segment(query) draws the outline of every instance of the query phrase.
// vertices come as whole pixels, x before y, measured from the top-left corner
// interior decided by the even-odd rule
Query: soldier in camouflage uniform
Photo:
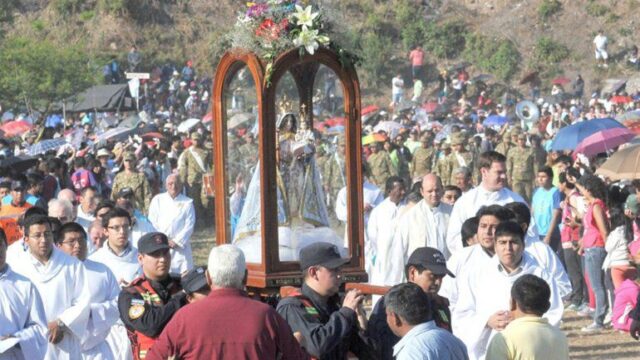
[[[340,138],[334,153],[329,156],[328,155],[322,171],[324,189],[330,200],[328,205],[330,209],[335,207],[335,200],[339,191],[346,186],[346,176],[345,169],[346,165],[345,154],[345,143],[344,139]],[[335,212],[330,212],[331,214],[335,214]]]
[[[519,194],[530,204],[533,188],[533,180],[535,179],[534,164],[534,154],[532,149],[526,146],[526,134],[520,133],[517,137],[517,146],[509,150],[509,154],[506,161],[507,168],[506,170],[509,183],[513,191]]]
[[[509,131],[507,131],[503,133],[502,137],[502,141],[495,147],[495,151],[500,153],[506,157],[509,150],[513,145],[511,142],[511,136]]]
[[[375,185],[382,189],[385,187],[386,181],[392,175],[397,175],[396,169],[393,165],[389,154],[383,148],[383,144],[379,142],[372,147],[372,153],[367,160],[367,163],[371,172],[371,176],[370,178]]]
[[[197,132],[192,132],[191,137],[193,144],[183,152],[178,160],[178,170],[181,181],[187,185],[187,196],[193,200],[197,219],[201,219],[205,209],[205,205],[202,200],[202,176],[210,170],[209,158],[206,151],[203,146],[204,142],[201,134]]]
[[[136,158],[135,154],[131,152],[126,152],[123,157],[123,164],[124,170],[118,173],[114,178],[111,196],[112,201],[116,201],[118,195],[122,189],[129,188],[133,191],[133,202],[136,209],[147,215],[148,210],[152,195],[149,183],[144,173],[136,171]]]
[[[453,173],[453,170],[460,167],[466,167],[470,169],[476,168],[474,154],[465,149],[465,136],[461,133],[456,133],[451,135],[452,153],[447,156],[446,168],[442,178],[446,185],[451,185],[455,184],[455,177]]]
[[[443,175],[447,172],[448,162],[447,158],[451,153],[451,147],[449,143],[443,142],[440,147],[441,151],[437,154],[437,158],[435,161],[435,169],[432,171],[441,178],[443,178]]]
[[[432,172],[432,170],[434,163],[435,154],[435,150],[430,144],[430,136],[426,133],[421,136],[421,147],[415,150],[411,165],[412,171],[412,178],[414,179],[425,175]]]

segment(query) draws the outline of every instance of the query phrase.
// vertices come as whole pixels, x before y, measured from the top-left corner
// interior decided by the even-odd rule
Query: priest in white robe
[[[484,359],[489,341],[497,332],[503,330],[512,319],[509,306],[511,285],[524,274],[533,274],[545,280],[549,285],[551,289],[550,309],[544,315],[552,326],[559,326],[564,308],[554,279],[529,255],[524,250],[524,233],[518,224],[511,221],[500,223],[496,230],[495,251],[496,255],[490,261],[480,268],[465,272],[460,281],[459,288],[460,292],[457,305],[452,315],[453,333],[464,342],[467,347],[470,359]]]
[[[170,272],[173,274],[181,274],[185,273],[193,267],[192,251],[190,240],[195,224],[195,213],[193,200],[182,194],[183,186],[177,173],[168,176],[165,183],[167,191],[157,195],[153,198],[150,204],[148,218],[157,231],[164,233],[169,239],[170,253],[172,258]]]
[[[392,257],[404,265],[408,259],[410,254],[416,249],[422,247],[430,247],[435,248],[442,252],[446,257],[450,257],[446,243],[446,236],[447,226],[452,207],[441,201],[443,193],[443,188],[442,183],[439,177],[433,174],[428,174],[423,177],[421,192],[423,199],[399,218],[394,240],[396,253]],[[396,275],[396,284],[404,281],[404,271]]]
[[[0,351],[0,360],[14,360],[43,359],[47,350],[47,324],[41,297],[33,284],[27,278],[12,271],[6,262],[7,246],[7,241],[4,231],[0,230],[0,348],[8,347],[5,351]],[[9,346],[12,342],[15,345]]]
[[[67,255],[53,246],[53,236],[48,218],[44,216],[36,215],[25,219],[25,240],[29,248],[28,254],[19,261],[10,263],[11,267],[18,273],[28,278],[34,285],[43,297],[43,302],[46,319],[48,323],[48,348],[45,359],[76,359],[81,351],[81,339],[87,328],[90,301],[89,290],[84,266],[76,259]]]
[[[124,360],[133,358],[131,348],[126,329],[120,320],[117,302],[120,288],[114,274],[104,265],[87,259],[87,235],[82,226],[76,223],[69,223],[62,226],[55,244],[61,251],[82,261],[85,267],[88,281],[91,301],[90,308],[90,314],[87,329],[81,340],[82,352],[82,360]]]
[[[115,208],[106,213],[102,218],[104,229],[104,233],[107,238],[102,247],[90,256],[89,260],[103,264],[112,271],[121,287],[126,286],[141,274],[141,268],[138,259],[138,251],[129,243],[130,219],[130,215],[126,210],[119,208]]]
[[[369,240],[370,249],[365,249],[365,253],[369,250],[371,259],[369,277],[371,284],[377,285],[392,286],[397,284],[395,275],[404,272],[404,264],[391,256],[395,253],[391,248],[396,245],[393,241],[396,229],[398,215],[403,206],[402,204],[406,190],[406,186],[401,178],[396,176],[392,176],[387,180],[385,192],[388,196],[385,200],[373,209],[369,221],[367,228],[367,236]]]
[[[460,230],[464,221],[476,215],[477,211],[483,206],[494,205],[504,205],[515,201],[527,204],[521,196],[505,187],[507,185],[506,172],[506,158],[501,154],[494,151],[489,151],[480,155],[478,163],[482,179],[480,184],[475,188],[470,190],[462,195],[454,205],[448,225],[447,232],[447,244],[449,253],[453,254],[463,248],[460,234]]]

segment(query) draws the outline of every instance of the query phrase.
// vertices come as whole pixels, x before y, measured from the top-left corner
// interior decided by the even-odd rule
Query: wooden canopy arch
[[[231,243],[229,196],[229,186],[226,167],[229,145],[227,141],[227,113],[225,97],[234,76],[243,66],[247,67],[254,81],[257,102],[258,140],[259,156],[260,168],[261,242],[262,246],[261,263],[248,263],[248,286],[258,289],[276,290],[282,285],[296,285],[300,283],[300,270],[298,262],[290,261],[282,262],[279,258],[278,228],[276,194],[276,119],[277,113],[276,96],[277,84],[288,71],[296,83],[300,105],[313,110],[313,93],[314,81],[321,64],[333,71],[341,82],[344,95],[345,129],[345,173],[346,177],[348,217],[346,233],[351,261],[343,267],[343,277],[348,281],[366,281],[364,270],[364,232],[361,157],[361,109],[359,81],[354,67],[350,65],[344,66],[340,62],[338,56],[333,50],[321,47],[312,55],[300,55],[299,49],[292,49],[281,54],[274,60],[270,76],[267,80],[267,65],[254,54],[234,48],[222,57],[217,67],[213,85],[212,98],[214,122],[213,126],[215,185],[216,194],[225,194],[215,198],[216,216],[216,244]]]

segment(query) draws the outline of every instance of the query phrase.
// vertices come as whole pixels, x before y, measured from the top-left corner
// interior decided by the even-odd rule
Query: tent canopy
[[[66,101],[66,111],[71,112],[84,112],[91,111],[104,112],[127,111],[136,110],[135,102],[130,93],[128,84],[118,84],[114,85],[100,85],[94,86],[77,95],[73,99]]]

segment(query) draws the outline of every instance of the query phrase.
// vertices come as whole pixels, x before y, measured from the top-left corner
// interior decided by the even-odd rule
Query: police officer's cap
[[[181,282],[182,288],[189,294],[199,291],[208,285],[206,278],[205,271],[206,273],[206,267],[195,267],[189,271],[182,277]]]
[[[139,253],[146,254],[150,254],[155,252],[159,250],[170,249],[167,236],[165,234],[158,232],[151,232],[146,234],[141,237],[138,243],[138,249]]]
[[[446,268],[446,261],[444,255],[437,249],[429,247],[420,247],[413,251],[408,260],[406,265],[417,265],[429,270],[435,275],[443,276],[448,275],[452,277],[456,277]]]
[[[342,258],[336,245],[324,242],[317,242],[304,247],[300,251],[300,264],[302,271],[312,266],[321,266],[330,269],[335,269],[344,265],[351,260],[348,258]]]

